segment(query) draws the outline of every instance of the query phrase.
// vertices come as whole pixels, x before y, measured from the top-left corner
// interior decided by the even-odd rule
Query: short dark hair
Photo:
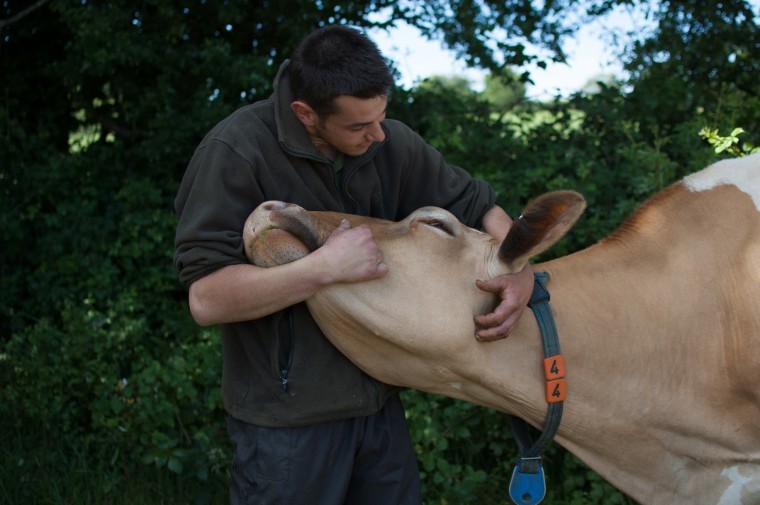
[[[313,108],[320,117],[324,118],[335,112],[334,99],[340,95],[346,95],[364,99],[372,98],[383,95],[389,96],[393,82],[393,77],[385,59],[374,42],[356,28],[340,25],[330,25],[314,31],[302,41],[292,55],[289,67],[291,89],[294,99],[303,101]]]

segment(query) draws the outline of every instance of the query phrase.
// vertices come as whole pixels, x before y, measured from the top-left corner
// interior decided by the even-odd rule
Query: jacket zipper
[[[385,140],[378,145],[374,145],[371,150],[363,154],[350,168],[343,166],[344,176],[341,181],[342,184],[338,185],[335,175],[332,176],[338,189],[344,207],[348,208],[347,203],[354,207],[346,212],[357,214],[361,211],[358,201],[348,192],[348,182],[360,168],[371,161],[374,157],[374,153],[384,144],[389,141],[387,137]]]
[[[333,170],[332,177],[334,185],[338,191],[339,197],[344,208],[343,212],[356,213],[360,210],[357,200],[348,192],[348,181],[360,167],[369,162],[373,156],[365,152],[359,162],[353,165],[349,174],[344,166],[344,170],[345,177],[342,178],[342,184],[340,184]],[[312,160],[324,164],[326,160],[317,158],[309,154],[293,150],[281,144],[284,151],[292,156],[303,159]],[[388,141],[386,138],[381,145]],[[354,208],[349,210],[349,206]]]
[[[358,213],[359,209],[358,201],[348,192],[348,181],[357,171],[360,165],[355,165],[351,167],[351,171],[350,174],[344,166],[344,177],[341,178],[341,184],[339,185],[337,180],[335,180],[336,185],[340,194],[344,209],[348,209],[347,212],[354,214]],[[334,174],[334,179],[337,179]]]
[[[288,376],[293,362],[294,346],[294,324],[293,320],[292,309],[288,307],[287,311],[288,323],[288,349],[287,360],[285,366],[280,363],[280,378],[282,387],[284,392],[288,392],[289,384]]]

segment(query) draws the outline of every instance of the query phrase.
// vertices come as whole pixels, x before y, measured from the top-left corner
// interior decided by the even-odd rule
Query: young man
[[[378,48],[361,32],[345,26],[328,26],[309,35],[279,71],[271,98],[240,109],[214,127],[204,138],[191,159],[174,204],[178,215],[175,262],[181,282],[189,288],[190,312],[200,325],[221,324],[224,360],[222,385],[230,438],[235,448],[230,503],[335,504],[420,504],[417,464],[397,390],[366,376],[328,343],[302,302],[328,283],[365,281],[384,275],[388,269],[369,230],[341,225],[320,249],[293,263],[267,269],[249,265],[243,253],[242,228],[249,213],[264,200],[282,200],[313,210],[341,211],[397,221],[423,205],[445,207],[465,223],[503,239],[512,222],[495,203],[493,189],[461,169],[447,165],[442,156],[405,125],[385,118],[392,76]],[[480,329],[472,341],[504,338],[516,323],[529,298],[534,279],[528,267],[522,273],[494,278],[480,288],[498,294],[502,301],[493,313],[476,317]]]

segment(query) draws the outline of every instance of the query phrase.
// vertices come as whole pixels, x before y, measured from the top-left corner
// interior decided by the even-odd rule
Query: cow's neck
[[[698,336],[720,335],[720,321],[703,315],[715,313],[718,294],[695,293],[688,276],[710,276],[710,271],[678,271],[686,262],[638,247],[636,258],[616,256],[627,249],[619,244],[607,244],[543,265],[551,275],[548,287],[568,373],[568,396],[557,440],[622,490],[644,503],[677,503],[685,496],[705,496],[705,503],[717,503],[731,480],[725,476],[740,471],[740,479],[751,473],[760,487],[760,475],[756,463],[760,455],[756,441],[758,405],[746,405],[747,425],[727,427],[724,422],[726,413],[710,395],[726,394],[730,389],[714,383],[716,377],[725,378],[725,344],[720,339],[702,338]],[[532,422],[542,423],[535,404],[524,412]],[[528,331],[538,340],[537,330],[532,323]],[[717,259],[702,258],[708,263]]]

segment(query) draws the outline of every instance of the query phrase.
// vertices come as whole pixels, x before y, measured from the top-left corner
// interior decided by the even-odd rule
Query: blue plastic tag
[[[515,505],[537,505],[544,499],[546,491],[544,472],[542,466],[538,466],[538,473],[521,473],[519,470],[519,464],[514,469],[509,488],[509,495]]]

